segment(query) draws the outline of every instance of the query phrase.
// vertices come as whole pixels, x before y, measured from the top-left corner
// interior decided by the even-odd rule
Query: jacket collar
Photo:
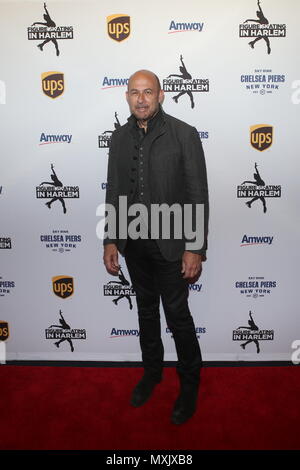
[[[148,128],[150,133],[153,128],[158,129],[162,128],[163,124],[164,124],[165,120],[164,112],[161,106],[162,105],[159,105],[159,109],[155,116],[149,120],[147,127]],[[128,123],[131,128],[133,129],[138,126],[137,125],[137,121],[136,117],[132,114],[131,115],[128,119]]]

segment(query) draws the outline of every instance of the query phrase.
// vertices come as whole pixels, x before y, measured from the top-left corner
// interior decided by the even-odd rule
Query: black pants
[[[194,323],[188,307],[188,282],[184,279],[181,272],[182,266],[181,260],[173,262],[165,260],[162,256],[155,240],[129,239],[124,253],[127,266],[136,295],[140,333],[140,343],[144,368],[146,374],[159,381],[162,375],[164,350],[161,335],[159,307],[161,297],[167,324],[173,335],[178,359],[177,370],[182,385],[198,386],[202,359],[199,344],[196,336]]]

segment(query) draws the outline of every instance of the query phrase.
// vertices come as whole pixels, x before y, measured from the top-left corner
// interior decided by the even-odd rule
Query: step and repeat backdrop
[[[118,277],[110,276],[104,269],[102,243],[99,237],[102,218],[100,208],[105,196],[108,155],[112,132],[127,121],[129,110],[125,98],[128,77],[139,68],[150,69],[158,75],[165,91],[164,111],[197,127],[205,153],[209,180],[210,208],[209,247],[202,277],[190,287],[189,301],[204,360],[291,360],[300,356],[299,288],[300,68],[297,47],[300,43],[300,4],[292,0],[226,0],[151,1],[148,5],[135,0],[102,2],[94,0],[26,1],[0,1],[0,147],[0,346],[7,360],[80,360],[135,361],[141,359],[136,304],[124,258],[120,258],[121,270]],[[174,342],[161,310],[165,360],[176,360]]]

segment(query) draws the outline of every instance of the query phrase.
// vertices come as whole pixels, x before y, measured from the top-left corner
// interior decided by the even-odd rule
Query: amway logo
[[[189,290],[193,291],[200,292],[202,288],[202,284],[198,284],[194,283],[196,284],[189,284]]]
[[[183,22],[176,22],[172,20],[169,27],[169,30],[168,34],[181,32],[196,31],[201,32],[203,28],[204,24],[205,23],[191,22],[187,23]]]
[[[128,330],[112,328],[110,337],[113,338],[117,337],[132,336],[139,336],[139,330],[136,330],[132,329]]]
[[[104,89],[116,87],[122,87],[127,86],[129,78],[112,78],[104,77],[102,84],[102,89]]]
[[[259,245],[271,245],[273,241],[274,237],[272,236],[248,236],[245,234],[242,239],[241,244],[240,246]]]
[[[72,135],[60,135],[48,134],[42,133],[40,137],[40,143],[39,145],[51,144],[58,143],[71,143],[72,137]]]

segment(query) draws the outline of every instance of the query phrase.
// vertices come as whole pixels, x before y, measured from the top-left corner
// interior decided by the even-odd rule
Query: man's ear
[[[159,103],[162,104],[164,100],[165,97],[164,90],[161,89],[159,93]]]
[[[126,94],[125,92],[127,103],[128,101],[128,91],[126,91]]]

